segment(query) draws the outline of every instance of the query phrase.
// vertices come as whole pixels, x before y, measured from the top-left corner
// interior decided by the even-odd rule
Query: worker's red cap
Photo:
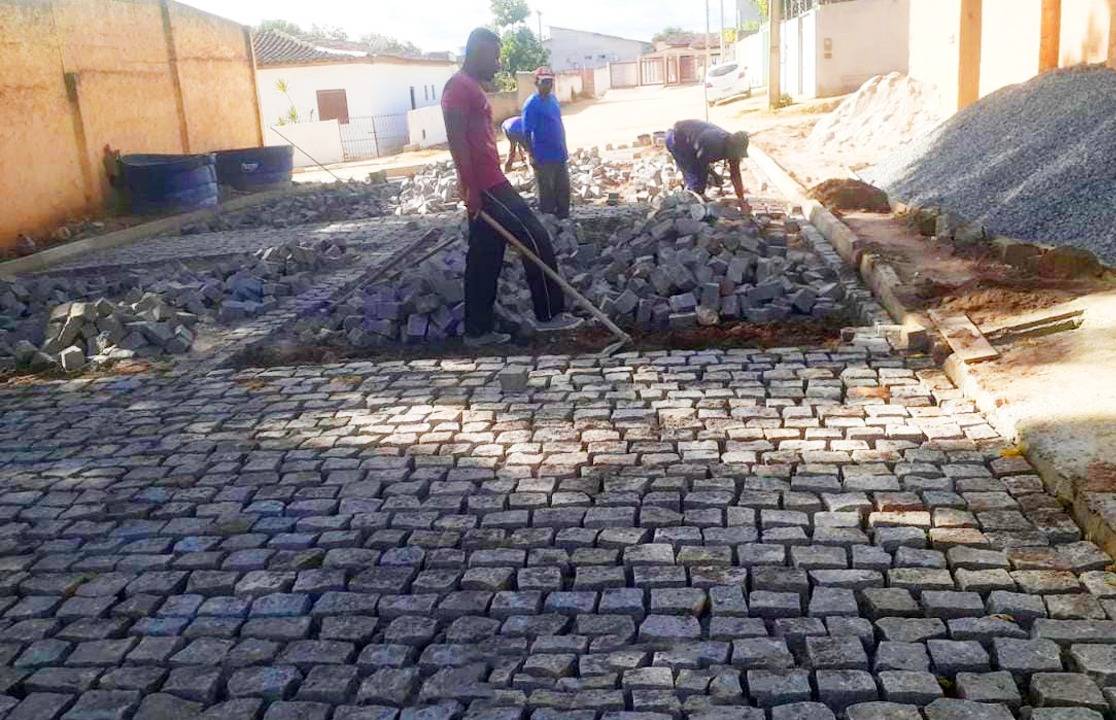
[[[555,76],[553,71],[548,67],[543,66],[537,69],[534,74],[537,80],[541,80],[548,79],[553,80]]]

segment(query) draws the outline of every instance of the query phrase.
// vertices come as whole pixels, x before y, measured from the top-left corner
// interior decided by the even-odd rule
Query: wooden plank
[[[930,310],[929,315],[955,353],[966,363],[971,363],[998,358],[1000,354],[992,346],[968,316],[963,314],[947,315],[935,310]]]
[[[1084,310],[1079,308],[1073,308],[1066,305],[1061,305],[1029,313],[1003,321],[994,326],[982,328],[982,332],[987,336],[1009,333],[1032,329],[1040,326],[1084,315]]]

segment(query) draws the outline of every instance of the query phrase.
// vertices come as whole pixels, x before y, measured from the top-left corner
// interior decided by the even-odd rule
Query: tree
[[[676,43],[688,43],[694,41],[694,33],[686,31],[676,26],[670,26],[653,35],[652,43],[664,42]]]
[[[297,24],[286,20],[278,19],[263,20],[256,28],[256,32],[265,32],[271,30],[279,31],[300,39],[312,41],[331,40],[349,40],[348,33],[343,29],[337,26],[320,26],[315,24],[308,31]]]
[[[282,32],[295,37],[303,38],[308,37],[307,33],[298,25],[290,21],[279,19],[262,20],[256,28],[256,31],[261,33],[273,30]]]
[[[495,19],[496,26],[501,28],[522,23],[531,15],[527,0],[490,0],[490,7]]]
[[[523,26],[505,30],[502,36],[501,56],[500,57],[503,70],[497,78],[498,83],[504,90],[512,90],[516,88],[515,73],[522,71],[532,71],[549,63],[549,52],[529,28]]]
[[[754,1],[762,19],[767,20],[770,16],[769,0],[754,0]]]
[[[344,41],[349,39],[348,33],[343,29],[338,26],[331,26],[325,25],[321,26],[314,24],[309,32],[309,38],[317,40],[339,40]]]
[[[402,41],[392,37],[373,32],[364,35],[360,38],[360,42],[366,44],[370,53],[375,54],[394,54],[408,56],[418,56],[422,54],[420,48],[408,41]]]

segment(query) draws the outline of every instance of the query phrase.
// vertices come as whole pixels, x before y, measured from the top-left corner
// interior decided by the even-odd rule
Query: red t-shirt
[[[443,112],[454,110],[463,114],[467,119],[466,138],[472,156],[472,168],[458,168],[458,172],[465,184],[484,191],[507,181],[501,169],[492,116],[492,109],[484,90],[478,82],[464,72],[458,72],[447,83],[444,89],[441,102]]]

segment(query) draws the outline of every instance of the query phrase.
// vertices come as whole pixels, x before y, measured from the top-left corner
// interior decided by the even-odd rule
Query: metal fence
[[[406,113],[397,114],[357,117],[350,117],[348,122],[340,125],[342,147],[346,161],[374,158],[401,152],[409,140],[409,134]]]
[[[841,2],[848,2],[852,0],[782,0],[783,18],[790,19],[806,13],[820,5],[833,4]]]

